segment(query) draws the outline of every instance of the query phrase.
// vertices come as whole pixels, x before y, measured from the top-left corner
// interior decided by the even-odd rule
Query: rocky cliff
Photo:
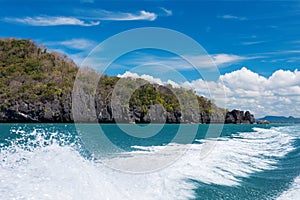
[[[228,124],[253,124],[255,121],[254,115],[252,114],[248,111],[244,112],[245,111],[235,110],[230,111],[232,112],[227,112],[225,118],[225,123]]]
[[[84,122],[91,122],[112,123],[116,122],[129,123],[149,123],[151,122],[160,123],[232,123],[236,124],[243,123],[254,123],[254,117],[248,110],[247,112],[235,110],[228,112],[223,109],[218,107],[207,98],[196,95],[193,91],[180,88],[175,88],[148,83],[144,80],[140,80],[126,79],[125,82],[116,77],[103,76],[99,81],[98,86],[96,91],[87,92],[91,86],[87,85],[85,90],[79,91],[75,100],[81,102],[77,108],[72,110],[72,95],[73,87],[78,68],[73,61],[62,55],[55,52],[48,52],[45,47],[39,47],[29,40],[5,39],[0,39],[0,122],[44,122],[59,123],[74,122],[73,115],[76,112],[85,114],[78,120]],[[127,100],[121,97],[113,97],[113,92],[130,97]],[[134,82],[138,82],[141,86],[137,88],[134,87]],[[121,82],[123,87],[114,87]],[[97,76],[96,72],[90,71],[95,76]],[[178,99],[184,99],[180,104]],[[93,109],[88,105],[94,105]]]

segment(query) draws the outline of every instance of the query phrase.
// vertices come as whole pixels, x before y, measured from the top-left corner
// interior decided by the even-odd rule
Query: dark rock
[[[167,113],[166,118],[166,123],[180,123],[180,118],[177,117],[181,116],[177,113],[178,114],[172,113]]]
[[[149,118],[149,121],[153,123],[165,123],[166,121],[166,113],[161,105],[157,104],[155,105],[150,105],[149,111],[147,115],[147,118]]]
[[[200,123],[204,124],[215,123],[238,124],[253,124],[255,121],[253,114],[248,111],[233,110],[226,113],[209,113],[202,111],[197,115],[191,112],[187,112],[188,114],[182,115],[181,111],[166,112],[161,105],[149,105],[148,110],[146,114],[139,106],[134,106],[127,108],[120,106],[112,109],[110,105],[107,105],[100,101],[96,100],[95,103],[95,111],[97,115],[97,121],[100,123],[176,123]],[[65,94],[62,101],[55,99],[52,101],[30,103],[23,101],[18,102],[16,101],[10,101],[9,106],[1,106],[0,115],[0,122],[24,122],[28,123],[33,122],[49,122],[53,123],[68,122],[73,122],[72,107],[70,100],[71,100],[71,94]],[[89,111],[89,105],[82,105],[74,111],[76,112],[82,112],[79,119],[77,115],[77,121],[82,122],[95,122],[95,118]],[[91,96],[87,96],[83,97],[80,97],[82,101],[90,103],[92,98]]]
[[[250,124],[253,124],[255,121],[254,115],[252,114],[248,111],[246,111],[245,114],[244,120],[247,124],[248,121]]]
[[[99,109],[99,111],[97,115],[98,117],[98,121],[101,122],[112,122],[113,118],[112,120],[112,112],[110,107],[106,105],[102,105],[98,107]]]
[[[225,112],[222,112],[218,113],[214,113],[210,115],[210,123],[221,123],[221,124],[225,122]]]
[[[244,111],[236,110],[232,110],[231,112],[227,112],[225,118],[225,123],[228,124],[242,124],[240,123],[247,124],[253,124],[255,121],[254,116],[248,111],[247,110],[244,114]]]
[[[210,119],[209,114],[203,111],[201,112],[200,113],[200,123],[205,124],[209,124],[210,123]]]
[[[257,124],[270,124],[270,122],[266,120],[261,120],[257,121]]]

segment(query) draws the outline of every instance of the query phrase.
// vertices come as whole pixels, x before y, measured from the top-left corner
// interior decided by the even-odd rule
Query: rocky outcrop
[[[203,111],[201,112],[200,113],[200,123],[204,124],[217,123],[221,124],[225,123],[225,117],[226,113],[225,112],[209,113]]]
[[[255,121],[254,115],[252,114],[248,111],[246,111],[245,114],[243,122],[246,123],[248,123],[253,124]]]
[[[5,105],[2,105],[0,111],[0,122],[8,122],[12,123],[16,122],[25,123],[36,122],[53,123],[57,123],[59,122],[64,123],[73,122],[73,116],[71,110],[71,102],[67,100],[71,98],[66,96],[66,100],[62,104],[62,102],[56,99],[54,101],[34,102],[35,103],[20,100],[18,101],[14,101],[6,102]]]
[[[259,120],[258,119],[257,124],[270,124],[270,122],[266,120]]]
[[[77,121],[88,122],[95,122],[95,120],[101,123],[156,123],[198,123],[207,124],[214,123],[237,124],[253,124],[255,121],[253,114],[248,111],[232,110],[231,112],[223,113],[209,113],[201,111],[197,117],[192,115],[183,117],[181,111],[171,112],[165,112],[161,105],[149,105],[149,112],[145,112],[139,107],[135,106],[128,108],[121,107],[112,109],[109,105],[102,104],[98,101],[95,102],[97,118],[91,116],[91,117],[82,116],[82,118],[77,118]],[[20,122],[31,123],[29,122],[63,123],[74,122],[72,113],[72,109],[70,99],[70,95],[65,95],[65,101],[61,102],[59,100],[40,102],[34,104],[23,101],[19,102],[15,101],[10,102],[6,107],[2,106],[0,113],[0,122]]]
[[[238,110],[232,110],[231,112],[227,112],[225,118],[225,123],[228,124],[253,124],[255,121],[254,115],[247,111],[244,114],[244,111]]]

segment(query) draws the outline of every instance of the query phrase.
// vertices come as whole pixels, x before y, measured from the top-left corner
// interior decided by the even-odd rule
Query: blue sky
[[[250,1],[249,2],[195,1],[90,1],[38,1],[12,1],[1,1],[0,13],[1,21],[0,37],[8,37],[29,38],[44,44],[50,48],[62,50],[69,54],[77,53],[79,49],[65,48],[69,45],[55,45],[55,42],[71,41],[77,39],[84,39],[91,44],[83,46],[81,50],[91,50],[94,44],[97,44],[111,36],[123,31],[134,28],[149,26],[169,28],[184,33],[197,41],[211,54],[225,54],[241,56],[241,59],[233,59],[239,61],[220,69],[222,74],[244,66],[266,76],[270,75],[279,68],[294,70],[300,61],[299,55],[300,39],[300,1],[286,2],[272,2],[268,1],[259,3]],[[55,25],[54,18],[64,18],[78,19],[77,25]],[[129,14],[135,15],[141,19],[130,19]],[[47,25],[47,21],[42,24],[42,20],[49,20]],[[147,14],[140,14],[143,10]]]
[[[95,0],[53,1],[48,0],[44,1],[30,0],[26,1],[0,0],[0,37],[4,38],[11,37],[31,39],[51,50],[56,50],[68,55],[79,64],[97,44],[116,34],[133,28],[150,27],[160,27],[172,29],[187,35],[202,45],[218,66],[225,85],[228,90],[229,108],[248,108],[255,113],[261,116],[266,114],[283,115],[295,115],[299,116],[300,110],[295,109],[300,102],[299,93],[300,76],[297,70],[300,63],[300,1],[279,2],[275,1],[261,1],[257,2],[251,1],[164,1],[160,0],[154,1],[99,1]],[[152,51],[146,50],[132,53],[119,59],[116,64],[124,67],[123,69],[110,71],[111,75],[123,74],[133,66],[145,62],[165,59],[165,64],[172,64],[180,62],[173,55],[159,51]],[[180,71],[187,77],[189,84],[196,82],[199,77],[193,77],[194,73],[183,67]],[[240,84],[238,89],[233,80],[247,84],[254,84],[257,88],[247,88]],[[201,94],[205,95],[200,86],[194,84],[193,88]],[[270,87],[271,84],[275,85],[281,83],[275,88]],[[271,94],[267,97],[260,93]],[[268,105],[275,107],[268,109]],[[265,102],[270,100],[270,105]],[[244,76],[244,80],[238,79]]]

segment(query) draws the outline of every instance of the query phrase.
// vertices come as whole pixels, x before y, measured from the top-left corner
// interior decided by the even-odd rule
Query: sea
[[[131,199],[155,200],[160,199],[213,199],[224,200],[246,199],[269,200],[300,200],[300,125],[295,124],[243,125],[222,125],[172,124],[164,125],[152,124],[146,125],[126,124],[0,124],[0,200],[21,199],[61,199],[65,200],[72,199],[100,199],[124,200]]]

